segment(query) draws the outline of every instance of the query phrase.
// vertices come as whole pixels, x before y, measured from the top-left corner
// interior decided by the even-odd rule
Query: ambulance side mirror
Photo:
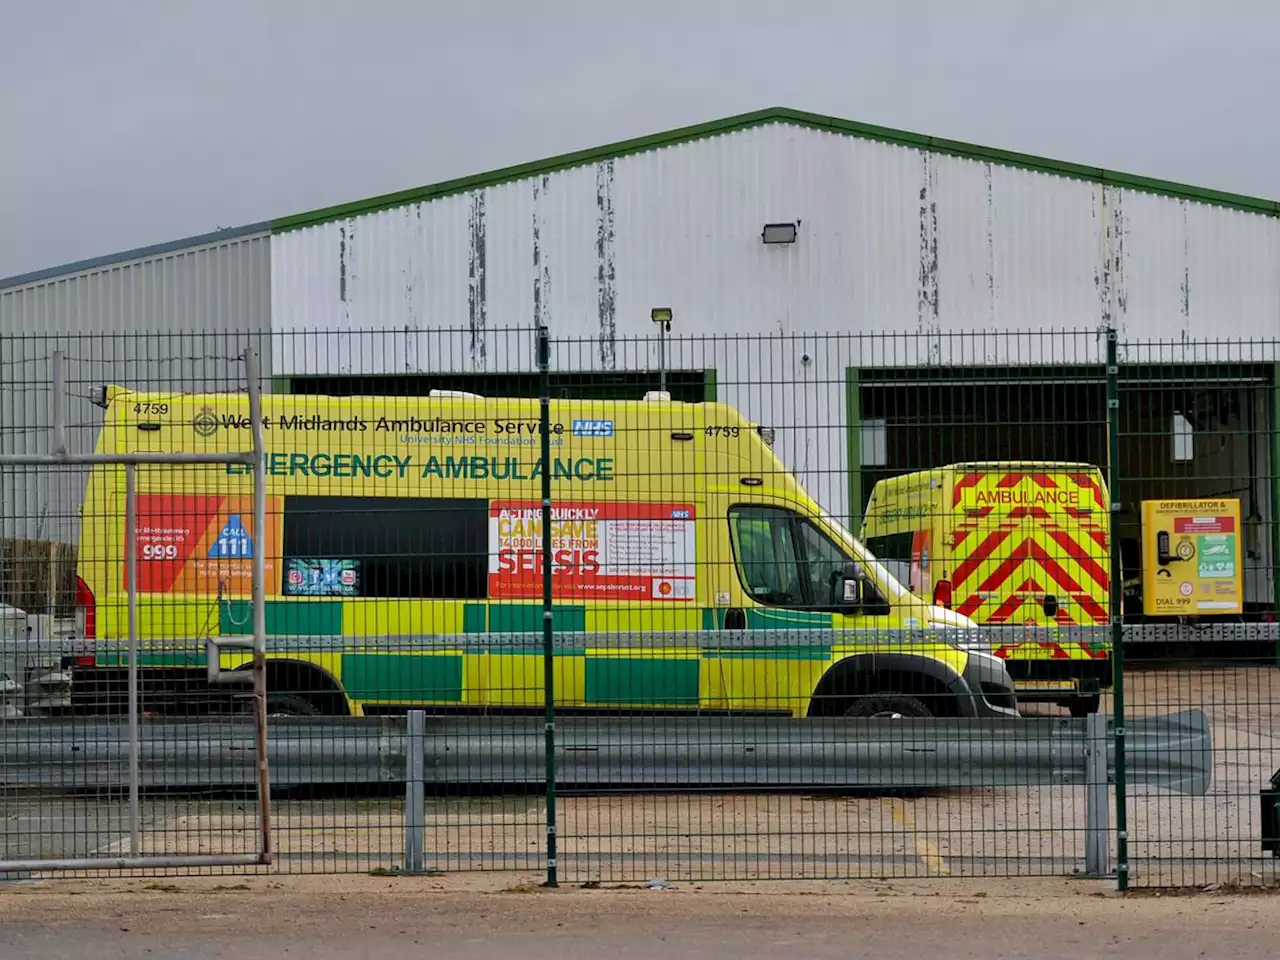
[[[833,579],[833,605],[858,610],[862,609],[866,604],[872,589],[857,570],[847,570],[836,574]]]
[[[847,570],[843,571],[837,570],[830,575],[830,602],[832,606],[842,606],[847,607],[859,605],[861,598],[861,582],[854,571]]]
[[[882,598],[875,584],[855,569],[838,573],[833,576],[832,605],[849,614],[859,614],[869,616],[881,616],[891,613],[891,606],[888,601]]]

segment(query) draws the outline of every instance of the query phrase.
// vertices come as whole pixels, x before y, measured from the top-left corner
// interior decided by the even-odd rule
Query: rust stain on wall
[[[1120,191],[1104,186],[1100,192],[1094,191],[1099,200],[1095,205],[1095,212],[1100,208],[1101,214],[1100,236],[1101,246],[1098,271],[1094,275],[1099,297],[1101,325],[1103,329],[1113,328],[1120,329],[1127,309],[1126,261],[1125,244],[1128,231]]]
[[[423,240],[421,230],[421,203],[403,208],[403,215],[406,226],[405,234],[413,236],[414,242],[410,248],[398,251],[398,255],[401,261],[401,273],[407,322],[406,329],[416,329],[418,325],[417,304],[422,284],[422,272],[419,257],[414,254],[423,248]]]
[[[1113,228],[1115,237],[1114,250],[1114,265],[1113,269],[1117,311],[1122,315],[1127,313],[1127,299],[1128,295],[1126,274],[1127,260],[1125,248],[1129,230],[1122,201],[1123,193],[1115,190],[1114,219]]]
[[[340,302],[345,303],[347,298],[347,227],[344,223],[339,229],[339,296]]]
[[[342,306],[343,327],[349,331],[351,324],[350,284],[355,280],[355,258],[354,253],[355,229],[354,220],[348,220],[340,227],[339,264],[339,295]]]
[[[541,226],[539,216],[539,204],[541,188],[540,180],[535,179],[532,186],[533,193],[532,216],[532,249],[533,271],[533,322],[536,329],[542,321],[541,251]]]
[[[484,367],[487,359],[487,343],[485,335],[487,320],[486,281],[486,242],[485,199],[484,190],[472,193],[469,216],[468,289],[468,313],[471,359],[474,366]]]
[[[596,251],[597,269],[597,306],[599,329],[600,358],[604,368],[613,369],[616,363],[616,270],[614,254],[615,220],[613,200],[614,162],[609,160],[597,165],[596,177],[597,227]]]
[[[533,222],[532,226],[534,282],[533,291],[533,318],[535,326],[543,325],[550,326],[550,275],[549,266],[542,244],[542,208],[549,185],[550,176],[545,175],[533,180]]]
[[[1181,307],[1181,314],[1184,320],[1184,331],[1188,327],[1190,307],[1189,252],[1190,235],[1189,230],[1187,200],[1179,200],[1182,223],[1182,279],[1180,287]]]
[[[996,312],[995,265],[994,242],[995,232],[993,170],[992,163],[984,163],[985,200],[986,283],[988,298],[988,322],[991,327],[995,328]]]
[[[931,155],[925,152],[922,156],[922,181],[919,193],[919,250],[918,299],[917,306],[919,331],[935,335],[930,347],[931,360],[935,360],[938,348],[936,337],[939,332],[938,248],[938,219],[935,192],[936,188],[934,167]]]

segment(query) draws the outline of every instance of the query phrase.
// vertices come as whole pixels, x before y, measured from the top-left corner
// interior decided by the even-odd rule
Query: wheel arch
[[[813,717],[839,715],[836,706],[845,698],[873,693],[880,689],[892,689],[906,695],[927,695],[929,704],[946,704],[946,712],[938,715],[969,717],[977,715],[971,692],[962,676],[945,663],[930,657],[908,653],[867,653],[848,656],[831,665],[823,675],[811,695],[807,715]]]
[[[353,713],[351,704],[341,684],[331,672],[317,663],[303,659],[269,657],[266,661],[266,678],[268,695],[275,693],[288,694],[304,698],[318,707],[321,715],[334,716],[349,716]],[[251,670],[251,664],[246,664],[238,668],[239,673]]]

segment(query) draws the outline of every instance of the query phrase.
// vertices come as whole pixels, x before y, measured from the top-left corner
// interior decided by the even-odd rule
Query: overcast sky
[[[1264,197],[1280,199],[1280,5],[1271,0],[1062,0],[531,0],[461,0],[0,0],[0,277],[436,181],[759,108],[779,105]]]

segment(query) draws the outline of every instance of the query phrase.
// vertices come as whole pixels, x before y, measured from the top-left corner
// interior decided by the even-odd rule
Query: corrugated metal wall
[[[1101,343],[946,337],[954,331],[1095,330],[1114,323],[1126,338],[1280,337],[1280,219],[779,123],[278,234],[272,238],[272,312],[275,331],[357,330],[360,350],[277,350],[277,373],[322,372],[336,364],[351,372],[529,367],[527,340],[496,332],[545,320],[557,336],[581,339],[559,365],[595,369],[656,366],[649,311],[655,305],[673,306],[677,335],[842,333],[842,342],[790,340],[763,354],[748,343],[676,346],[675,365],[717,368],[721,396],[766,423],[810,425],[783,433],[782,455],[833,512],[844,512],[845,367],[1002,361],[1099,362]],[[775,221],[799,221],[798,241],[786,247],[761,244],[761,227]],[[922,342],[859,339],[862,333],[925,333]],[[459,327],[470,332],[447,345],[428,331]]]
[[[610,338],[645,334],[650,306],[672,305],[683,332],[930,331],[986,329],[1096,328],[1112,321],[1129,337],[1280,335],[1280,219],[783,124],[751,129],[273,236],[272,309],[276,330],[524,326],[543,316],[559,334],[596,337],[606,358]],[[800,220],[799,240],[792,246],[768,247],[759,241],[764,222]]]
[[[239,357],[251,343],[264,353],[269,345],[270,311],[270,244],[266,231],[184,248],[170,249],[0,289],[0,450],[13,453],[48,451],[50,362],[53,350],[60,347],[67,356],[69,447],[88,452],[95,445],[102,412],[88,401],[91,388],[116,383],[142,389],[226,389],[243,379]],[[0,537],[75,540],[86,474],[78,469],[37,472],[26,468],[0,470]]]
[[[715,369],[721,397],[766,424],[807,426],[782,432],[780,452],[833,513],[845,510],[846,367],[1043,360],[1098,362],[1097,340],[948,336],[952,331],[1095,330],[1113,322],[1127,338],[1280,337],[1280,219],[783,123],[770,124],[278,234],[261,232],[165,251],[0,290],[0,333],[147,333],[272,330],[275,349],[263,357],[274,374],[529,369],[533,359],[527,329],[541,319],[562,339],[555,362],[562,370],[652,369],[658,360],[648,311],[659,304],[676,310],[671,366]],[[162,346],[81,348],[84,366],[71,373],[85,384],[218,381],[231,376],[226,360],[245,345],[222,332],[213,343],[161,357]],[[40,361],[31,342],[10,341],[0,389],[4,449],[32,449],[44,442],[34,393],[9,375]],[[69,515],[77,498],[15,487],[10,476],[4,486],[30,518]],[[759,239],[763,224],[798,221],[796,244],[766,247]],[[722,334],[789,337],[765,348],[746,339],[711,344],[695,338]],[[92,445],[93,410],[86,410],[76,445]],[[884,333],[923,334],[919,340],[886,339]]]

